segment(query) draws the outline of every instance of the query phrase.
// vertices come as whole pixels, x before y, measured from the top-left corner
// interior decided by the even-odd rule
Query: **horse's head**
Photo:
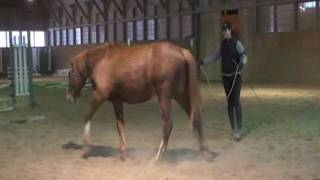
[[[85,60],[86,56],[85,55],[81,53],[81,54],[75,57],[71,62],[70,72],[69,70],[68,75],[69,84],[66,97],[68,102],[74,102],[76,98],[80,96],[81,91],[85,84],[87,77],[87,70],[85,66]]]

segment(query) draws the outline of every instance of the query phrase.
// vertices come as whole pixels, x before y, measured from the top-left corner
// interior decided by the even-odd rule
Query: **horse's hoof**
[[[125,162],[127,159],[127,157],[125,153],[119,153],[117,156],[117,157],[120,161]]]
[[[214,158],[214,155],[208,151],[202,151],[201,153],[203,158],[208,162],[213,162]]]
[[[122,155],[120,155],[119,158],[122,162],[125,162],[126,161],[126,157]]]
[[[90,147],[87,145],[86,144],[83,148],[83,153],[82,157],[85,159],[87,159],[89,156],[90,151]]]
[[[149,161],[148,166],[155,166],[155,165],[159,164],[160,160],[160,159],[157,158],[153,158]]]

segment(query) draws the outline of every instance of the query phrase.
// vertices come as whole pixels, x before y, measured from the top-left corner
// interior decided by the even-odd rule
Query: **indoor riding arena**
[[[0,180],[320,180],[320,0],[54,0],[0,0]]]

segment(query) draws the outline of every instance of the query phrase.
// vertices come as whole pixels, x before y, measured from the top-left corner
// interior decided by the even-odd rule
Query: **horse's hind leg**
[[[200,109],[196,109],[195,112],[192,112],[191,106],[192,108],[191,100],[188,95],[186,91],[185,93],[178,94],[175,98],[176,101],[180,106],[188,115],[192,123],[192,125],[194,132],[195,132],[199,142],[200,150],[203,151],[207,150],[207,146],[205,142],[203,131],[202,122],[201,118]]]
[[[123,104],[121,103],[116,102],[112,102],[114,111],[116,117],[117,123],[117,128],[120,139],[120,159],[124,161],[126,157],[127,150],[126,137],[125,139],[124,127],[123,110]]]
[[[171,98],[167,96],[160,96],[159,98],[161,115],[162,125],[162,139],[157,153],[155,159],[158,160],[162,157],[163,152],[166,150],[171,132],[172,130],[172,121],[170,117],[171,115]]]
[[[195,132],[199,142],[199,146],[201,151],[203,152],[208,150],[208,148],[206,144],[204,136],[202,123],[200,110],[196,110],[195,112],[191,113],[191,116],[190,116],[192,123],[194,133]]]
[[[181,94],[176,95],[175,99],[176,101],[179,105],[188,115],[189,117],[191,112],[190,110],[191,106],[190,108],[190,102],[188,97],[187,94],[183,93]]]

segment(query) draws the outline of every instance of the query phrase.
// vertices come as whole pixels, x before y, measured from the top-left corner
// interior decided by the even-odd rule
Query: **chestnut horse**
[[[196,134],[199,141],[200,149],[204,153],[207,149],[204,140],[200,114],[200,94],[197,79],[197,64],[191,53],[186,49],[184,49],[170,43],[153,43],[146,45],[138,45],[133,47],[129,47],[124,44],[107,44],[94,48],[85,50],[76,56],[71,62],[71,68],[69,74],[69,88],[67,94],[67,100],[72,103],[79,95],[87,79],[91,80],[94,89],[90,103],[85,113],[84,122],[85,122],[84,133],[84,144],[87,145],[89,141],[90,127],[90,123],[93,115],[101,104],[108,99],[112,103],[117,123],[117,128],[120,138],[120,157],[124,160],[126,155],[127,147],[124,130],[123,103],[135,104],[144,102],[150,99],[155,95],[160,103],[160,108],[162,124],[162,139],[157,153],[154,159],[158,160],[166,149],[172,128],[171,112],[172,98],[182,107],[189,116]]]

